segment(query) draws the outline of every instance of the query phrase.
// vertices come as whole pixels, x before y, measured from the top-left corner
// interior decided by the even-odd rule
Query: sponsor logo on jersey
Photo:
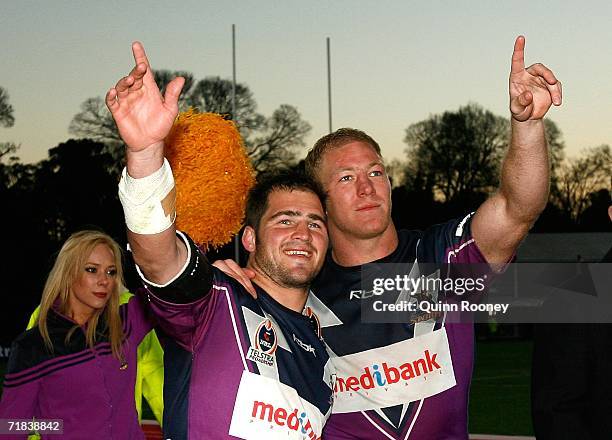
[[[274,366],[275,360],[274,356],[269,355],[258,350],[253,347],[250,347],[247,354],[247,359],[270,367]]]
[[[252,361],[260,363],[269,366],[273,366],[275,361],[274,354],[278,345],[278,340],[275,329],[272,323],[269,319],[265,319],[256,329],[254,345],[250,347],[247,354],[247,358]]]
[[[268,318],[261,323],[257,329],[255,339],[255,348],[263,353],[270,355],[274,354],[276,350],[277,346],[277,337],[276,332],[272,323]]]
[[[318,337],[320,338],[322,337],[320,320],[319,318],[310,306],[306,306],[304,309],[303,314],[304,316],[308,317],[312,325],[315,330]]]
[[[395,384],[401,380],[405,381],[443,369],[437,361],[437,353],[432,354],[429,350],[425,350],[422,357],[394,366],[384,362],[378,364],[374,364],[370,367],[365,367],[362,374],[358,376],[337,376],[334,391],[336,393],[355,391],[362,389],[367,390],[377,387],[384,387],[388,385]]]
[[[384,408],[397,405],[405,405],[435,395],[456,385],[452,359],[445,327],[412,338],[385,346],[347,355],[334,357],[332,361],[336,369],[336,380],[334,386],[334,402],[332,410],[335,414]]]
[[[315,405],[299,395],[296,389],[273,378],[263,376],[244,370],[236,396],[229,432],[229,435],[243,439],[290,440],[320,440],[326,417]],[[332,393],[322,381],[319,392]]]
[[[316,358],[316,354],[315,349],[312,345],[308,344],[307,344],[302,341],[294,334],[292,334],[293,339],[296,344],[301,348],[307,352],[312,353]]]
[[[263,401],[255,400],[253,403],[251,418],[261,420],[281,427],[285,427],[291,431],[295,431],[301,433],[306,439],[317,440],[322,439],[314,431],[310,420],[304,411],[300,412],[296,409],[291,410],[281,407],[275,407],[271,404]]]
[[[358,289],[359,290],[351,290],[349,296],[349,300],[359,299],[364,299],[373,298],[371,297],[382,295],[382,292],[375,292],[374,290],[370,290],[370,291]]]

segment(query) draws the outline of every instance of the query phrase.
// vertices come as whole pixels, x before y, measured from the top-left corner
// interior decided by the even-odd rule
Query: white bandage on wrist
[[[123,207],[126,224],[129,230],[138,234],[156,234],[168,229],[173,223],[176,217],[176,193],[173,175],[168,162],[165,158],[162,167],[149,176],[137,179],[130,176],[124,167],[119,185],[119,197]]]

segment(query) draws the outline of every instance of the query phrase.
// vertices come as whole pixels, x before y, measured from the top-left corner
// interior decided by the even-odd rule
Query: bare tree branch
[[[295,162],[297,150],[304,145],[304,137],[311,131],[311,126],[301,119],[299,112],[291,105],[282,105],[268,118],[258,113],[256,103],[249,88],[243,84],[236,84],[236,114],[232,116],[231,81],[215,77],[208,77],[194,84],[193,76],[188,72],[160,70],[155,73],[158,86],[163,91],[171,79],[179,75],[185,77],[186,83],[181,96],[180,105],[182,110],[193,107],[200,112],[211,112],[225,115],[235,120],[256,170],[261,171],[273,168],[289,166]],[[70,123],[69,132],[81,138],[88,138],[107,144],[107,150],[116,160],[120,167],[122,156],[122,142],[111,115],[101,97],[88,98],[81,106],[81,110]]]

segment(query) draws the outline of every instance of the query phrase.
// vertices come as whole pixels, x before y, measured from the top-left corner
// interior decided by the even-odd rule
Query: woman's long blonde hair
[[[47,324],[47,319],[50,309],[56,306],[61,313],[69,317],[69,300],[73,285],[83,273],[87,261],[95,247],[100,244],[107,245],[114,257],[114,263],[117,271],[115,289],[111,294],[109,300],[104,308],[95,311],[87,322],[86,337],[87,345],[92,349],[96,341],[96,332],[100,316],[104,314],[113,356],[123,362],[122,343],[124,337],[119,309],[119,295],[123,288],[122,251],[118,244],[108,235],[99,231],[85,230],[73,234],[68,238],[62,247],[49,274],[43,291],[37,325],[47,347],[52,351],[53,347],[49,334]],[[68,343],[69,338],[78,327],[78,324],[70,331],[66,337],[65,343]]]

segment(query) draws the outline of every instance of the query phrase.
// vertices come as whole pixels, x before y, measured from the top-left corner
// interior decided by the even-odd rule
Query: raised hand
[[[165,95],[162,96],[156,83],[148,60],[141,42],[133,42],[132,47],[135,65],[129,75],[118,81],[115,87],[111,88],[106,95],[106,103],[119,129],[119,133],[126,144],[130,153],[137,153],[144,150],[149,146],[163,144],[163,140],[167,136],[178,113],[178,99],[185,80],[181,77],[174,78],[166,88]]]
[[[553,72],[544,65],[537,63],[525,68],[524,58],[525,36],[519,36],[515,41],[509,81],[510,109],[513,118],[521,122],[525,121],[542,119],[552,105],[559,106],[562,102],[562,93],[561,84],[556,78]]]

